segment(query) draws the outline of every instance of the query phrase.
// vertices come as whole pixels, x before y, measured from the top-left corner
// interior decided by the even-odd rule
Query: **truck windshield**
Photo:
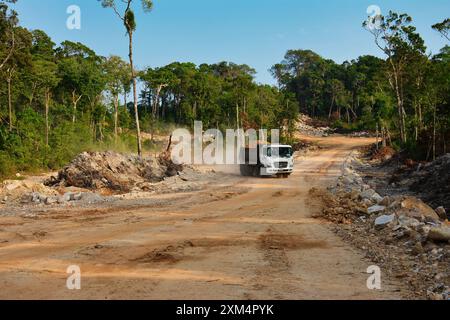
[[[276,148],[271,147],[267,148],[267,156],[270,157],[274,156],[274,157],[278,156],[282,158],[290,158],[292,155],[292,148],[288,147],[284,147]]]

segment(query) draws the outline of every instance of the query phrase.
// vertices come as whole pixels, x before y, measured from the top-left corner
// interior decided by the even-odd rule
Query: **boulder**
[[[377,203],[380,203],[383,199],[383,197],[382,197],[377,193],[376,192],[372,195],[371,200]]]
[[[443,227],[437,227],[431,228],[428,234],[428,239],[437,242],[446,242],[450,241],[450,228],[445,226],[441,226]]]
[[[7,191],[12,191],[21,187],[22,186],[22,182],[18,181],[10,183],[7,183],[5,187]]]
[[[347,167],[345,168],[344,169],[344,175],[353,175],[354,173],[354,171]]]
[[[407,216],[401,215],[403,216],[399,216],[398,220],[399,226],[407,228],[411,228],[415,229],[421,225],[420,221],[417,220],[417,219]]]
[[[81,200],[83,196],[82,193],[72,193],[70,199],[72,201],[77,201]]]
[[[402,201],[401,204],[401,210],[400,208],[401,213],[409,216],[417,214],[424,215],[422,216],[433,218],[439,221],[439,217],[437,213],[429,206],[419,199],[418,199],[414,197],[408,197]]]
[[[437,208],[436,209],[435,211],[439,217],[444,220],[448,219],[447,218],[447,216],[446,211],[444,207],[441,206]]]
[[[71,201],[72,199],[72,197],[73,193],[69,192],[65,193],[62,197],[63,201],[66,202]]]
[[[345,185],[349,185],[354,183],[354,181],[348,176],[344,176],[342,180]]]
[[[360,194],[361,199],[362,198],[363,199],[367,199],[371,200],[373,195],[376,193],[373,189],[368,189],[364,191]]]
[[[367,207],[373,206],[371,205],[373,204],[371,200],[368,199],[364,199],[360,202]]]
[[[372,214],[382,212],[387,208],[385,206],[375,205],[370,207],[367,210],[368,214]]]
[[[395,217],[395,214],[391,214],[393,215],[383,215],[379,217],[375,220],[375,227],[383,227],[394,221]]]
[[[50,205],[57,203],[58,203],[58,198],[56,197],[47,197],[45,200],[45,204]]]
[[[380,205],[385,206],[389,206],[391,203],[391,198],[389,196],[385,196],[382,200],[377,203]]]

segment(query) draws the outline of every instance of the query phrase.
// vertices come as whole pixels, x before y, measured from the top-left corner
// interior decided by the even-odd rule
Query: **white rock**
[[[381,212],[383,212],[386,208],[385,206],[375,205],[368,208],[368,213],[371,214]]]
[[[83,195],[81,194],[83,193],[75,193],[71,194],[71,201],[77,201],[81,200]]]
[[[382,197],[377,193],[376,192],[372,195],[371,200],[377,203],[380,203],[383,199],[383,197]]]
[[[62,196],[63,200],[67,202],[70,201],[71,201],[72,197],[72,193],[68,192],[69,193],[66,193]]]
[[[22,186],[22,182],[13,182],[15,183],[11,183],[6,185],[6,189],[9,191],[12,191]]]
[[[399,224],[399,225],[403,227],[414,228],[414,229],[421,225],[421,222],[414,218],[402,215],[398,218]]]
[[[368,189],[364,191],[360,194],[360,195],[362,199],[371,199],[372,197],[376,192],[372,189]]]
[[[354,171],[347,167],[344,169],[344,175],[349,175],[354,174]]]
[[[47,197],[45,201],[46,204],[49,205],[54,204],[58,202],[58,198],[54,197]]]
[[[354,181],[348,176],[344,176],[342,180],[345,185],[349,185],[354,183]]]
[[[384,226],[394,221],[395,217],[395,214],[391,214],[393,215],[383,215],[379,217],[375,220],[375,226]]]

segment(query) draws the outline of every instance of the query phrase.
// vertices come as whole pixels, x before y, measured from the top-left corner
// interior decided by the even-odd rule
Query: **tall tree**
[[[120,1],[126,6],[121,12],[116,0],[100,0],[104,8],[112,8],[116,14],[123,22],[129,38],[129,58],[130,62],[131,78],[133,83],[133,87],[134,107],[137,135],[137,144],[138,152],[139,156],[142,156],[142,145],[141,141],[140,128],[138,108],[138,103],[136,71],[135,72],[133,57],[133,34],[136,29],[136,24],[134,11],[132,9],[133,0],[124,0]],[[142,6],[145,12],[149,12],[153,7],[153,0],[141,0]]]
[[[13,93],[13,81],[16,74],[19,69],[28,68],[31,64],[31,58],[30,51],[32,39],[31,34],[29,31],[21,27],[15,27],[13,32],[15,35],[15,49],[4,65],[6,70],[6,80],[8,87],[8,96],[9,130],[11,131],[13,128],[13,103],[12,99]]]
[[[4,68],[6,64],[12,57],[17,48],[16,36],[15,29],[17,27],[18,21],[17,13],[13,10],[9,10],[9,9],[6,3],[14,3],[18,0],[3,0],[0,3],[0,71]]]
[[[49,112],[52,94],[52,90],[56,87],[60,80],[57,74],[57,66],[54,62],[50,61],[42,60],[38,60],[35,64],[36,75],[40,78],[40,85],[42,88],[44,98],[45,114],[45,143],[48,147],[49,143]]]
[[[105,68],[107,80],[107,89],[110,93],[112,97],[114,106],[114,130],[115,140],[118,136],[118,125],[119,103],[119,94],[125,94],[123,87],[123,79],[127,77],[129,70],[128,64],[119,57],[117,56],[110,56],[105,63]]]
[[[374,37],[375,43],[378,47],[387,57],[387,61],[390,65],[389,80],[396,96],[399,121],[400,137],[403,143],[407,143],[406,113],[405,106],[404,85],[407,74],[407,68],[411,60],[418,55],[423,55],[426,49],[423,40],[417,32],[415,27],[411,25],[412,19],[408,14],[400,14],[390,11],[388,16],[369,17],[369,20],[363,23],[363,27],[371,33]],[[374,28],[369,27],[370,23],[374,24],[379,21],[379,28]]]

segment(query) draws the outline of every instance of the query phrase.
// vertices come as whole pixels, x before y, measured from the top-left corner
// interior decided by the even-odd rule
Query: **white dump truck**
[[[262,176],[276,176],[286,178],[293,172],[294,164],[294,154],[292,146],[288,145],[274,144],[259,144],[254,147],[241,148],[241,162],[245,162],[240,165],[241,176],[253,176],[257,177]]]

